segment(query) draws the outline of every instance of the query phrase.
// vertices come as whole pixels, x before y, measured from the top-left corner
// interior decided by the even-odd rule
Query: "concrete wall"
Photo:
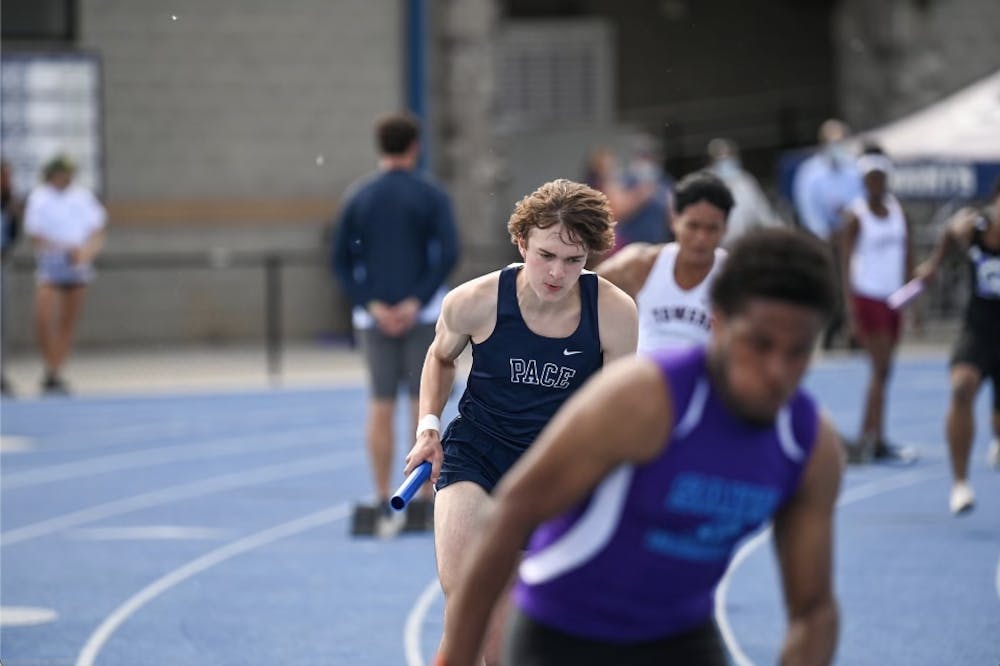
[[[103,63],[106,194],[111,217],[106,253],[108,257],[153,252],[190,252],[215,248],[259,251],[316,250],[313,265],[290,268],[284,278],[286,335],[306,338],[347,329],[346,306],[323,260],[328,227],[344,187],[376,166],[371,124],[377,114],[403,105],[403,0],[288,0],[179,0],[166,4],[149,0],[79,0],[79,48],[98,53]],[[263,271],[259,268],[104,269],[92,288],[79,333],[80,345],[134,345],[220,340],[253,340],[263,335]],[[16,350],[31,345],[31,274],[21,270],[8,275],[6,315],[10,347]],[[29,254],[24,242],[18,254]]]
[[[398,107],[402,100],[401,5],[400,1],[360,2],[353,0],[212,0],[178,0],[168,3],[145,0],[81,0],[81,46],[100,52],[104,65],[107,165],[107,194],[111,200],[330,197],[373,163],[371,121],[375,113]]]
[[[1000,68],[1000,45],[997,40],[997,27],[1000,23],[1000,2],[993,0],[842,0],[839,4],[834,27],[838,58],[838,95],[845,119],[857,129],[867,129],[902,117],[931,103]]]

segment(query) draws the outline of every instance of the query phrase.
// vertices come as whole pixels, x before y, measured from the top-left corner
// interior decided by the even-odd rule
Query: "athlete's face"
[[[743,418],[760,423],[771,423],[780,409],[794,393],[807,369],[815,343],[823,325],[822,317],[817,311],[807,307],[770,299],[756,298],[749,301],[742,312],[726,315],[715,308],[709,356],[714,375],[729,407]]]
[[[706,201],[702,200],[688,206],[674,218],[672,226],[682,259],[694,263],[704,263],[711,264],[714,260],[714,251],[719,245],[726,229],[726,215],[723,210]]]
[[[530,287],[542,302],[552,302],[560,300],[576,285],[589,253],[583,244],[571,242],[562,224],[558,224],[545,229],[531,228],[527,239],[521,239],[518,244],[521,255],[524,260],[524,273]]]
[[[863,182],[866,190],[870,196],[881,200],[885,195],[888,189],[887,184],[887,177],[884,172],[877,170],[873,170],[863,176]]]

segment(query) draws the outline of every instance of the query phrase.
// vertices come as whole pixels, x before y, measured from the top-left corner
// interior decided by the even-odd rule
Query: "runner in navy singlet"
[[[565,404],[534,445],[498,486],[494,507],[466,563],[445,615],[450,630],[441,645],[438,665],[472,666],[492,604],[519,563],[519,545],[534,532],[519,571],[515,604],[502,663],[519,666],[554,665],[726,664],[726,657],[714,623],[712,598],[738,542],[772,518],[788,620],[780,663],[829,664],[836,647],[838,613],[832,585],[833,516],[843,459],[837,435],[810,395],[799,387],[819,336],[835,305],[832,259],[818,240],[796,230],[770,229],[749,233],[737,242],[712,286],[713,325],[709,345],[684,351],[657,351],[611,364]]]
[[[984,212],[969,208],[962,209],[952,218],[936,246],[932,256],[917,269],[917,276],[927,280],[933,278],[945,256],[954,248],[965,253],[969,270],[970,295],[961,333],[953,348],[950,373],[951,397],[945,426],[954,478],[948,504],[953,514],[960,515],[973,508],[975,501],[973,490],[967,479],[974,428],[973,408],[976,395],[985,378],[993,383],[993,403],[992,426],[994,437],[989,450],[989,464],[1000,469],[1000,226],[1000,178],[994,187],[991,207]]]
[[[630,297],[606,280],[582,268],[590,254],[609,250],[613,241],[613,220],[604,194],[566,179],[547,183],[518,203],[507,227],[525,262],[468,281],[451,291],[445,299],[421,377],[419,408],[422,415],[415,445],[407,457],[406,473],[426,459],[433,463],[431,479],[438,491],[435,500],[435,542],[438,570],[447,605],[460,562],[491,503],[493,487],[533,441],[566,398],[605,363],[636,351],[637,312]],[[466,388],[459,404],[459,414],[439,436],[439,418],[455,378],[455,360],[471,342],[473,361]],[[484,653],[487,663],[496,663],[498,645],[487,642]],[[504,603],[496,616],[502,621]]]

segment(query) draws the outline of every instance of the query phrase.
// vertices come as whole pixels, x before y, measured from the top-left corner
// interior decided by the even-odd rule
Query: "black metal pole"
[[[279,386],[281,379],[282,329],[281,257],[275,254],[268,254],[265,259],[266,299],[265,309],[266,325],[267,364],[270,382],[272,386]]]

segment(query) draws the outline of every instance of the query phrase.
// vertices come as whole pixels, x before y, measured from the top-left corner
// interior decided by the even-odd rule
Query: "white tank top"
[[[885,205],[889,214],[884,218],[874,216],[864,196],[853,200],[849,208],[859,221],[859,230],[850,263],[850,274],[852,290],[859,295],[877,300],[884,300],[905,283],[905,270],[907,239],[907,229],[902,209],[897,199],[892,194],[885,194]]]
[[[675,264],[679,246],[675,243],[669,243],[662,248],[643,286],[636,296],[639,320],[638,348],[640,352],[666,348],[684,348],[707,342],[709,335],[711,315],[709,291],[712,280],[719,270],[726,256],[725,250],[717,247],[713,265],[709,273],[700,283],[687,291],[678,286],[675,277]]]

